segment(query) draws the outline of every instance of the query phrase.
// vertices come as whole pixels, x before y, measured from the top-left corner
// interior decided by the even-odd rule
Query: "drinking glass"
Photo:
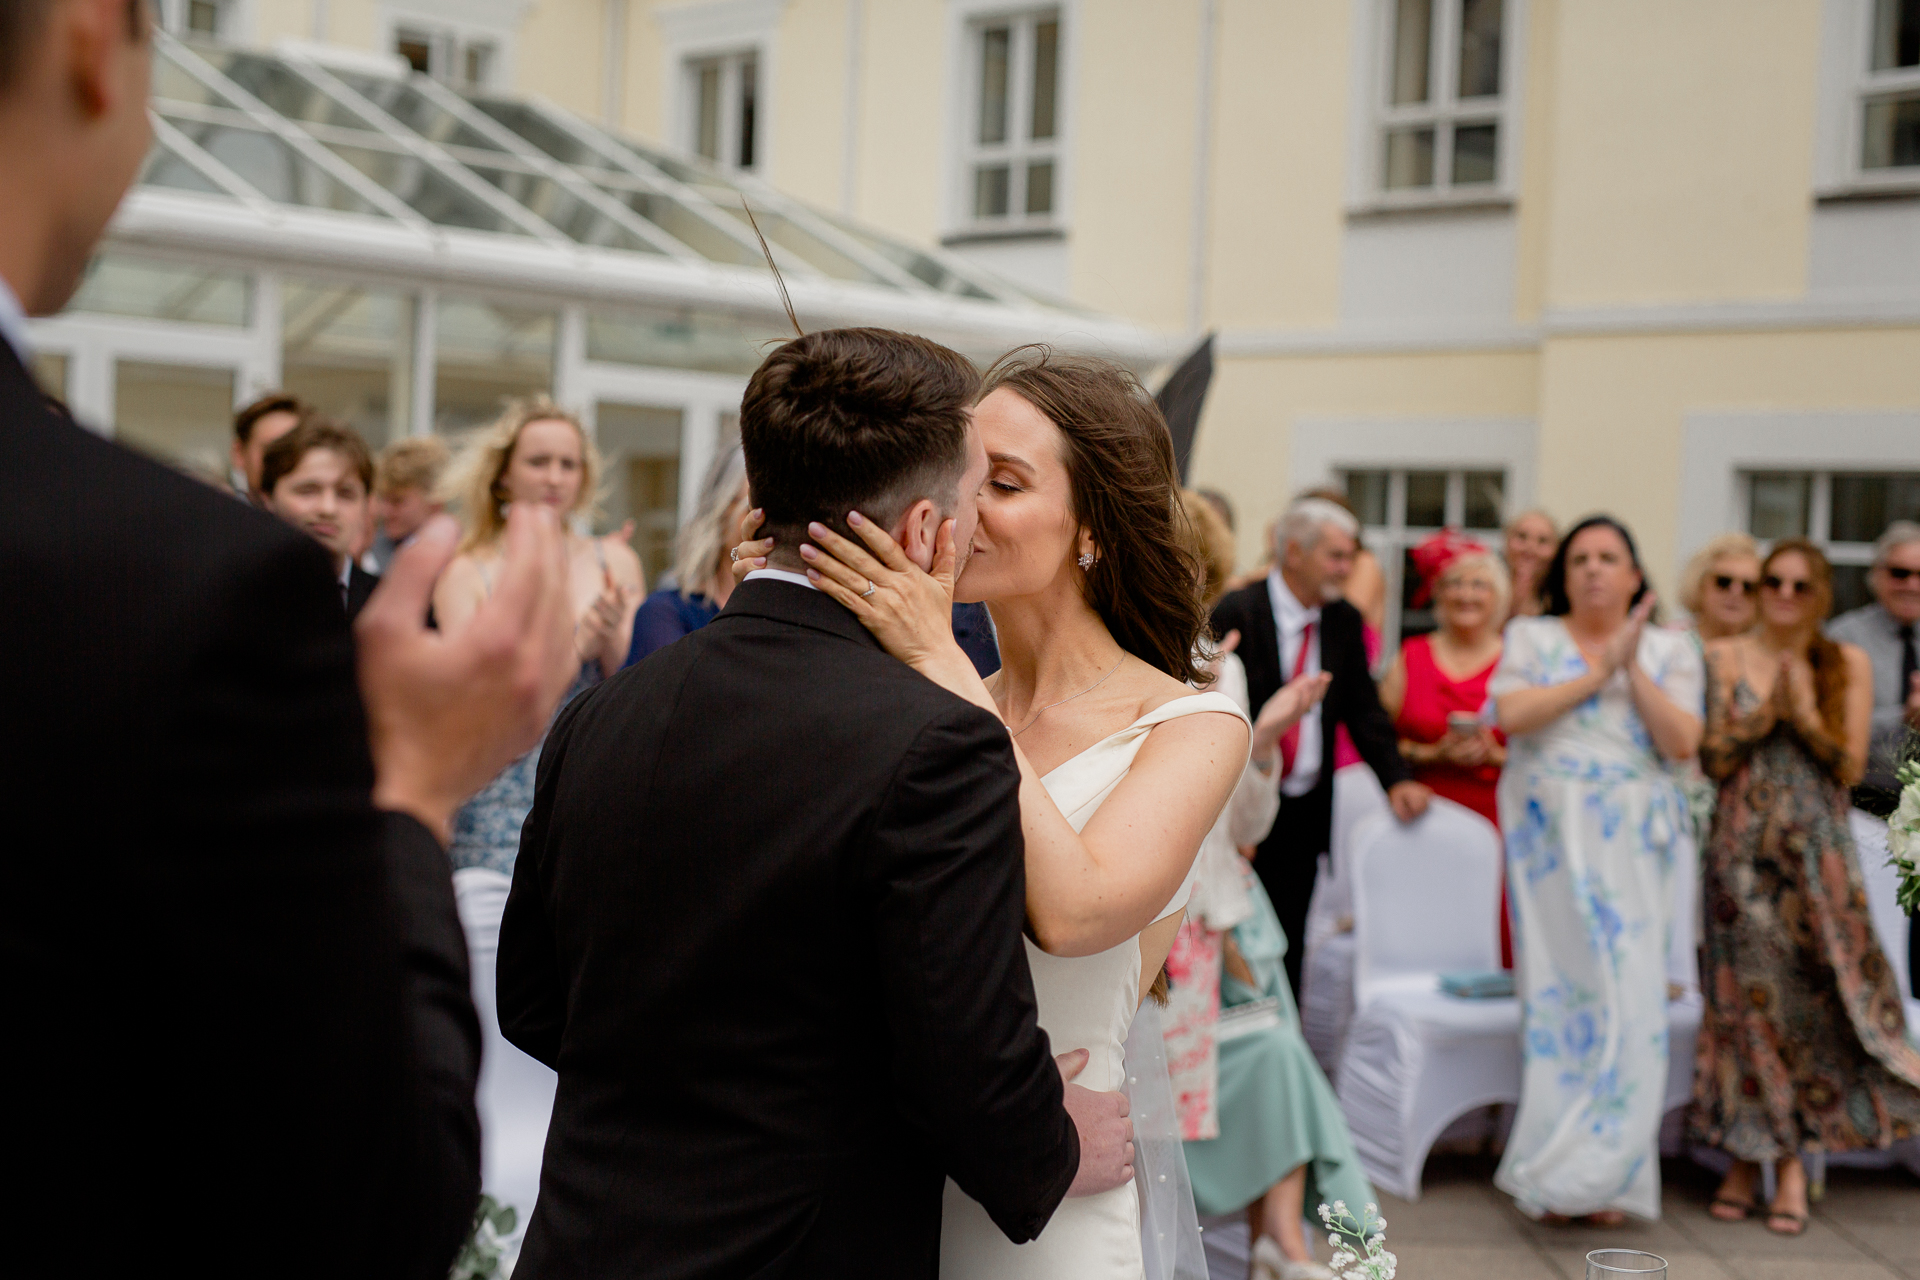
[[[1625,1280],[1630,1277],[1636,1280],[1666,1280],[1668,1269],[1666,1260],[1656,1255],[1640,1251],[1616,1249],[1604,1249],[1590,1252],[1587,1256],[1586,1280]]]

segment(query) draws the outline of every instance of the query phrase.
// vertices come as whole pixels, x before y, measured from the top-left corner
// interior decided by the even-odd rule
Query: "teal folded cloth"
[[[1183,1143],[1197,1207],[1204,1216],[1233,1213],[1257,1199],[1297,1167],[1308,1166],[1305,1210],[1312,1219],[1319,1204],[1342,1200],[1357,1210],[1377,1199],[1363,1171],[1336,1096],[1304,1040],[1282,962],[1287,942],[1263,886],[1256,879],[1250,886],[1256,914],[1234,930],[1237,946],[1259,985],[1252,988],[1225,974],[1222,980],[1222,1015],[1217,1034],[1219,1138]]]
[[[1440,989],[1447,994],[1467,999],[1512,998],[1515,994],[1514,976],[1511,970],[1486,971],[1440,974]]]

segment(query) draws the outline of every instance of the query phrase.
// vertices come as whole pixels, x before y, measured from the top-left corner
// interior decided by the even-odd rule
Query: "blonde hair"
[[[441,475],[451,459],[451,452],[445,442],[437,436],[403,438],[388,445],[378,454],[373,492],[386,498],[407,489],[415,489],[431,496],[437,486]]]
[[[740,530],[728,526],[726,517],[747,478],[742,447],[735,442],[717,456],[710,467],[702,485],[695,511],[682,527],[675,543],[675,571],[677,589],[682,598],[705,592],[711,579],[724,568],[721,556],[730,549]]]
[[[1505,617],[1510,601],[1512,588],[1510,575],[1500,559],[1488,551],[1473,551],[1457,556],[1448,562],[1434,580],[1436,603],[1440,587],[1448,581],[1469,572],[1478,572],[1487,576],[1495,598],[1491,616],[1496,624]]]
[[[539,421],[561,421],[573,427],[581,442],[581,484],[573,506],[562,515],[567,519],[594,511],[602,466],[599,454],[580,419],[542,393],[510,401],[498,420],[470,436],[443,476],[439,498],[458,508],[466,530],[459,548],[463,552],[491,546],[503,533],[505,496],[498,490],[525,427]]]
[[[1705,581],[1719,560],[1733,556],[1742,556],[1759,560],[1759,550],[1755,539],[1743,532],[1724,532],[1710,539],[1689,561],[1683,575],[1679,601],[1689,614],[1699,614],[1704,604]]]
[[[1506,522],[1502,529],[1503,537],[1510,537],[1523,520],[1536,517],[1544,521],[1549,529],[1551,539],[1557,542],[1561,536],[1557,523],[1551,515],[1541,508],[1535,507],[1518,512]]]
[[[1232,577],[1235,564],[1235,539],[1232,531],[1214,503],[1197,491],[1184,489],[1180,491],[1180,500],[1192,532],[1196,551],[1203,573],[1201,592],[1203,601],[1210,606],[1222,593],[1228,579]]]

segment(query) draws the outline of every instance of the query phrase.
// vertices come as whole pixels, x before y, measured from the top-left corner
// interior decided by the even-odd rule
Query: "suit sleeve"
[[[555,793],[562,775],[574,719],[587,699],[578,697],[561,712],[544,743],[536,774],[535,799],[523,829],[508,899],[502,915],[496,970],[497,1005],[503,1037],[545,1065],[556,1069],[566,1017],[566,989],[547,903],[547,890],[552,878],[550,838]]]
[[[873,857],[873,924],[891,1044],[893,1078],[907,1119],[927,1134],[947,1173],[982,1206],[1009,1239],[1019,1244],[1037,1237],[1066,1192],[1079,1165],[1078,1137],[1063,1107],[1062,1085],[1046,1036],[1038,1027],[1035,999],[1022,936],[1025,915],[1024,850],[1018,797],[1019,776],[1004,727],[976,707],[957,707],[925,727],[899,765],[881,808]]]
[[[1336,665],[1330,693],[1337,695],[1336,720],[1345,725],[1357,751],[1375,773],[1382,786],[1388,788],[1411,778],[1411,773],[1398,748],[1398,735],[1378,696],[1378,690],[1369,669],[1357,611],[1345,606],[1351,616],[1352,628],[1342,627],[1340,644],[1334,646]]]
[[[480,1185],[479,1129],[474,1100],[480,1042],[444,851],[413,819],[378,812],[371,803],[372,769],[350,638],[330,571],[312,543],[277,539],[225,568],[205,611],[209,636],[180,692],[187,730],[173,747],[177,767],[200,784],[182,794],[221,881],[210,899],[226,909],[216,937],[231,947],[227,963],[247,967],[225,981],[237,996],[254,983],[275,983],[273,998],[235,1011],[225,1032],[177,1030],[218,1062],[222,1040],[243,1026],[252,1042],[220,1078],[250,1076],[245,1060],[263,1054],[270,1060],[249,1089],[268,1096],[232,1099],[262,1142],[279,1143],[291,1131],[316,1144],[303,1164],[367,1193],[365,1275],[425,1280],[444,1276],[467,1228]]]

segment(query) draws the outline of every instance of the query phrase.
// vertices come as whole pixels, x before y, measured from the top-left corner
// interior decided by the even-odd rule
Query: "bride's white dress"
[[[1139,1198],[1133,1183],[1095,1196],[1066,1199],[1037,1240],[1017,1246],[1008,1241],[977,1203],[949,1180],[944,1191],[940,1274],[943,1280],[1133,1280],[1143,1275]],[[1056,1055],[1081,1047],[1090,1051],[1090,1062],[1074,1083],[1103,1092],[1124,1087],[1123,1048],[1140,1002],[1141,951],[1137,935],[1108,951],[1081,958],[1055,958],[1026,943],[1041,1023]],[[1213,711],[1247,719],[1233,700],[1219,693],[1199,693],[1170,701],[1055,768],[1041,781],[1076,831],[1081,830],[1124,777],[1153,726],[1186,715]],[[1192,886],[1191,873],[1156,921],[1184,907]]]

